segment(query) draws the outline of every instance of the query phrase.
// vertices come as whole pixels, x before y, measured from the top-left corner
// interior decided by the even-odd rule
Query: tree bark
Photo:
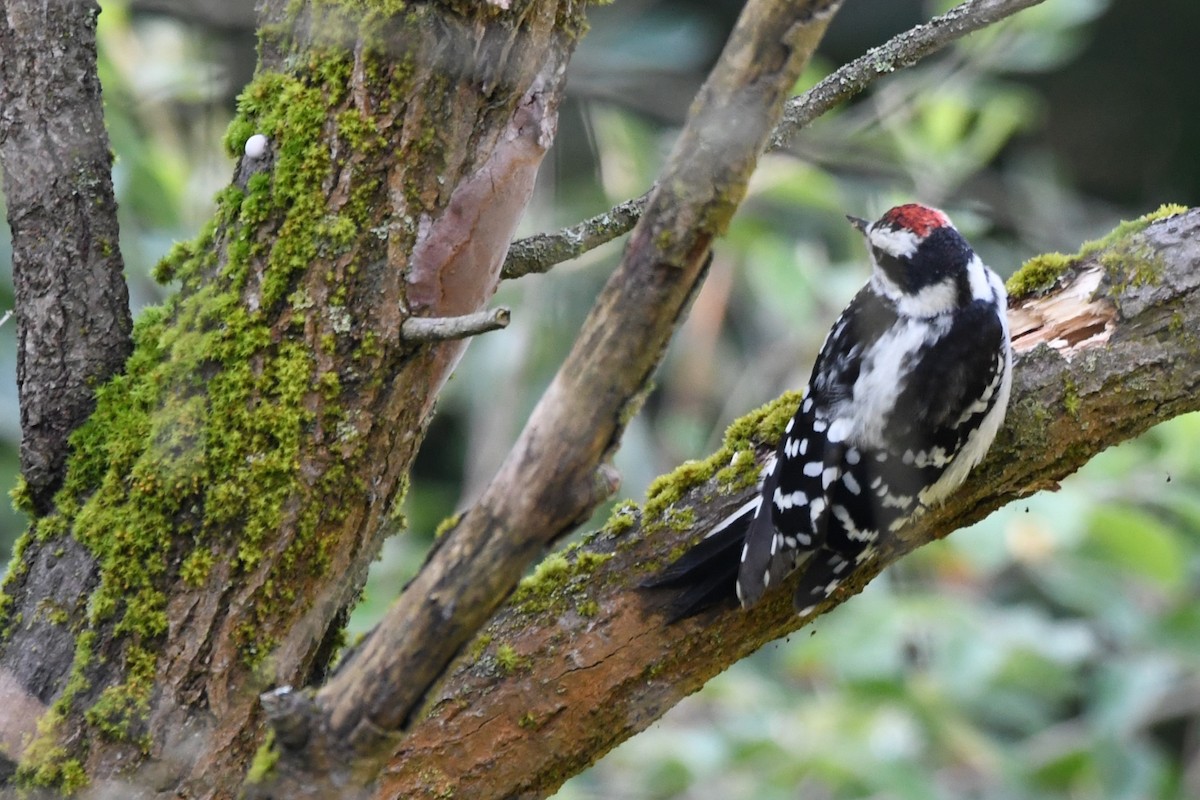
[[[226,144],[236,154],[254,132],[269,137],[263,155],[242,158],[234,185],[219,196],[217,216],[196,242],[177,247],[159,267],[161,277],[179,280],[180,292],[139,320],[127,372],[99,390],[96,411],[76,433],[66,479],[51,508],[35,520],[4,588],[4,637],[0,645],[0,727],[6,756],[21,763],[18,779],[27,785],[115,792],[138,790],[170,797],[234,797],[263,731],[257,694],[273,686],[317,681],[338,644],[342,622],[387,534],[435,399],[465,343],[405,339],[404,322],[411,317],[459,317],[480,311],[494,292],[506,250],[555,127],[567,61],[582,27],[582,9],[569,1],[408,4],[392,16],[354,4],[275,2],[266,3],[261,72],[244,93]],[[86,252],[101,250],[101,240],[84,236]],[[8,146],[34,146],[9,134]]]
[[[96,69],[95,2],[0,0],[0,162],[13,248],[13,274],[18,343],[17,373],[21,418],[21,468],[26,485],[22,502],[44,514],[63,478],[68,451],[67,437],[93,410],[95,388],[119,370],[130,353],[131,318],[118,241],[117,209],[111,178],[112,157],[103,120],[101,88]]]
[[[474,798],[543,797],[739,659],[808,623],[794,615],[789,584],[770,593],[750,614],[728,607],[671,625],[663,620],[670,593],[636,588],[675,553],[749,498],[760,461],[773,447],[800,398],[791,393],[732,425],[724,447],[703,462],[686,464],[653,487],[644,506],[619,508],[606,528],[589,536],[586,545],[550,559],[498,612],[451,668],[423,718],[404,740],[374,799],[468,796]],[[1009,305],[1017,356],[1010,414],[990,454],[953,498],[890,541],[881,560],[853,576],[818,613],[824,613],[858,593],[882,568],[909,551],[980,519],[998,507],[1039,490],[1050,489],[1100,451],[1178,414],[1200,409],[1200,280],[1193,266],[1200,257],[1200,208],[1152,223],[1143,233],[1125,233],[1072,266],[1048,294],[1014,297]]]

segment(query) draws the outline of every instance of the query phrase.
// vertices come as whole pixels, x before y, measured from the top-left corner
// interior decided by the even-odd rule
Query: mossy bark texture
[[[264,730],[258,694],[278,685],[310,685],[324,674],[344,618],[393,519],[434,401],[464,344],[405,342],[400,328],[411,316],[448,317],[480,311],[496,288],[504,255],[555,130],[567,59],[582,28],[582,9],[572,1],[381,3],[267,2],[259,74],[244,93],[226,144],[237,157],[252,133],[269,139],[261,157],[241,157],[234,183],[219,196],[217,216],[195,241],[176,247],[157,269],[160,278],[178,281],[179,292],[138,319],[124,373],[98,388],[95,412],[74,432],[62,487],[39,510],[4,587],[0,671],[2,747],[19,766],[13,782],[61,790],[138,788],[138,796],[234,797]],[[32,479],[22,498],[39,498]]]

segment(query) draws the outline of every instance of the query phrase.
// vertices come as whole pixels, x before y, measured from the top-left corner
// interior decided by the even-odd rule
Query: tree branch
[[[463,339],[507,327],[510,321],[510,311],[506,306],[467,315],[455,317],[411,317],[405,320],[401,327],[401,338],[414,343],[423,343]]]
[[[805,93],[788,101],[781,119],[768,140],[768,150],[782,149],[804,127],[837,105],[857,95],[878,79],[914,64],[961,38],[1044,0],[969,0],[947,12],[896,36],[835,71]],[[505,262],[502,277],[509,280],[533,273],[543,273],[560,263],[575,258],[628,232],[638,221],[650,197],[649,193],[623,202],[608,211],[554,233],[541,233],[518,240],[511,245]]]
[[[618,443],[624,424],[704,274],[711,239],[723,231],[743,194],[757,158],[788,92],[817,44],[837,6],[836,0],[785,3],[778,0],[751,0],[696,103],[622,263],[602,291],[573,348],[493,482],[431,554],[424,567],[370,637],[315,697],[326,722],[315,727],[306,747],[337,745],[350,748],[348,759],[371,760],[395,747],[388,734],[406,726],[452,658],[514,587],[527,565],[545,546],[578,523],[616,487],[604,465]]]
[[[733,662],[799,627],[788,586],[771,593],[751,614],[728,608],[668,626],[659,613],[670,596],[635,588],[641,580],[750,495],[751,486],[730,490],[731,477],[721,470],[733,461],[740,476],[755,474],[755,454],[770,450],[794,408],[796,395],[788,395],[732,426],[727,446],[704,462],[684,464],[641,509],[623,510],[589,542],[531,580],[500,610],[451,668],[427,714],[412,731],[374,798],[427,797],[447,789],[476,798],[539,797],[651,722]],[[915,548],[980,519],[1003,504],[1056,484],[1100,451],[1176,415],[1200,408],[1200,353],[1193,333],[1200,328],[1200,289],[1192,267],[1200,257],[1200,208],[1157,222],[1141,233],[1122,236],[1075,265],[1048,297],[1015,298],[1009,315],[1020,332],[1013,395],[1007,422],[989,456],[954,497],[888,543],[882,561],[850,579],[821,614],[857,593],[886,565]],[[1054,326],[1058,347],[1044,346],[1035,333]],[[1111,326],[1107,338],[1095,336],[1097,315]],[[445,759],[446,742],[454,742],[455,758]],[[1100,286],[1092,298],[1079,287]]]
[[[32,509],[44,514],[65,472],[68,436],[93,411],[95,387],[120,370],[131,350],[128,290],[124,281],[111,172],[112,157],[103,119],[100,84],[96,70],[96,4],[66,0],[42,1],[12,0],[0,4],[0,163],[12,236],[21,426],[21,465]]]
[[[836,106],[860,93],[878,79],[913,65],[970,33],[976,32],[1020,11],[1041,3],[1045,0],[968,0],[941,15],[896,36],[835,71],[803,94],[788,102],[781,120],[770,137],[769,150],[784,149],[800,130]]]

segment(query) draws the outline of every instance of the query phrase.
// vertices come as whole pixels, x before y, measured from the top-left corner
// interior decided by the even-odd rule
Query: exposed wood
[[[1092,264],[1067,276],[1063,284],[1047,295],[1020,300],[1009,309],[1010,326],[1014,350],[1019,353],[1044,344],[1070,358],[1078,352],[1107,342],[1116,327],[1117,309],[1113,302],[1104,298],[1096,299],[1104,272],[1099,264]]]

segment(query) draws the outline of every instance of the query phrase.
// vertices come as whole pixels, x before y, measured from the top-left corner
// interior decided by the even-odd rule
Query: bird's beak
[[[861,233],[865,234],[870,221],[850,215],[846,215],[846,217],[851,224]]]

